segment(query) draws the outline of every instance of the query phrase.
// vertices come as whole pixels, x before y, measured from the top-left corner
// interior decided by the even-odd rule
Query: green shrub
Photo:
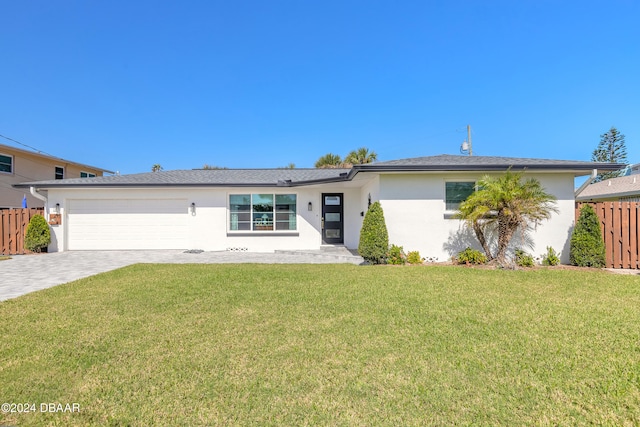
[[[38,253],[48,246],[51,240],[49,226],[42,215],[34,215],[30,220],[26,230],[24,245],[25,249],[29,250],[29,251]]]
[[[588,267],[596,267],[600,268],[605,266],[605,247],[601,231],[600,221],[592,207],[589,205],[584,205],[580,211],[580,215],[572,234],[570,245],[570,262],[572,265]]]
[[[368,262],[374,264],[384,264],[386,261],[386,255],[389,248],[389,244],[388,233],[381,204],[375,201],[369,208],[365,216],[360,234],[358,253]]]
[[[407,261],[407,257],[404,251],[402,246],[391,245],[389,252],[387,256],[387,263],[395,265],[404,265]]]
[[[534,261],[533,256],[520,249],[516,249],[515,252],[515,262],[517,266],[524,267],[533,267],[534,265]]]
[[[457,254],[456,260],[458,264],[484,264],[488,261],[486,255],[479,251],[468,247],[463,251]]]
[[[547,253],[542,256],[542,264],[546,266],[556,266],[560,264],[560,260],[559,255],[552,247],[547,247]]]
[[[412,251],[407,254],[407,262],[410,264],[421,264],[423,263],[423,259],[420,255],[419,251]]]

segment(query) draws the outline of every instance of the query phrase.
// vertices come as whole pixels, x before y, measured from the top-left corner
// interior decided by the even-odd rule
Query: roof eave
[[[294,187],[321,184],[337,183],[349,181],[352,179],[353,175],[350,172],[344,176],[334,178],[330,178],[315,180],[310,180],[293,182],[288,186]]]
[[[587,174],[592,171],[596,164],[588,164],[581,165],[562,164],[554,165],[527,164],[521,165],[498,164],[472,165],[377,165],[373,164],[363,165],[355,165],[347,172],[343,172],[340,176],[310,180],[292,181],[287,180],[274,182],[260,183],[179,183],[157,182],[137,183],[129,182],[121,183],[117,182],[95,183],[90,182],[74,183],[50,183],[44,184],[36,182],[13,184],[14,188],[28,188],[33,186],[42,189],[67,188],[140,188],[174,187],[178,188],[195,187],[278,187],[282,188],[337,183],[351,181],[359,172],[468,172],[503,172],[509,169],[517,171],[523,170],[574,173],[578,172]],[[596,166],[599,171],[612,171],[619,170],[623,165],[612,163],[603,163]]]
[[[594,199],[611,198],[616,197],[616,198],[632,196],[640,196],[640,191],[636,190],[637,191],[632,191],[614,192],[608,193],[594,194],[583,196],[582,195],[576,198],[576,200],[587,200]]]
[[[198,187],[230,187],[241,188],[243,187],[286,188],[313,185],[320,184],[344,182],[350,180],[342,177],[334,179],[311,180],[294,182],[277,183],[102,183],[98,184],[84,183],[48,184],[28,183],[14,184],[13,187],[18,188],[25,188],[36,187],[43,190],[64,188],[68,189],[72,188],[81,189],[106,188],[144,188],[173,187],[177,188]]]
[[[354,165],[354,170],[361,172],[392,172],[396,171],[411,172],[423,172],[428,171],[441,172],[456,171],[454,172],[467,171],[473,172],[482,171],[505,171],[509,169],[516,170],[531,170],[554,171],[581,172],[590,172],[595,168],[602,171],[615,171],[621,169],[624,165],[612,163],[595,164],[576,165],[565,164],[551,165],[530,164],[518,165],[501,164],[475,165],[370,165]]]
[[[292,185],[283,185],[275,183],[114,183],[86,184],[80,183],[58,184],[43,184],[33,183],[31,184],[16,184],[12,187],[23,188],[36,187],[40,189],[56,189],[63,188],[67,189],[71,188],[82,189],[105,188],[139,188],[168,187],[182,188],[189,187],[289,187]]]

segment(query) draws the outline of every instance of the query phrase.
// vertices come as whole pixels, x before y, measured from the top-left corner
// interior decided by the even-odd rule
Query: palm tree
[[[212,165],[205,163],[202,168],[202,169],[207,170],[215,170],[228,169],[227,167],[223,167],[214,165]]]
[[[371,163],[377,160],[377,154],[373,151],[369,151],[367,147],[362,147],[350,152],[345,159],[345,163],[358,164],[366,164]]]
[[[332,153],[328,153],[317,160],[315,164],[315,168],[334,168],[338,167],[342,164],[342,160],[340,156]]]
[[[152,172],[156,172],[164,170],[163,169],[163,167],[159,164],[154,164],[151,169]]]
[[[538,180],[534,179],[522,180],[522,172],[514,173],[509,170],[501,176],[485,176],[477,182],[478,190],[473,193],[460,205],[457,217],[464,220],[473,230],[489,260],[494,260],[499,265],[506,265],[506,252],[509,244],[518,229],[525,231],[529,226],[538,224],[551,217],[551,212],[559,212],[555,206],[555,197],[546,192]],[[496,252],[493,256],[486,238],[488,232],[497,229],[498,239]]]

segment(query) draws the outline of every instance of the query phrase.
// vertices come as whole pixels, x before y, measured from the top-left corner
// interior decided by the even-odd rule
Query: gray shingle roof
[[[621,164],[609,163],[596,163],[583,161],[504,157],[490,156],[446,155],[441,155],[395,160],[355,166],[361,170],[389,170],[393,169],[404,170],[410,169],[421,170],[504,170],[510,167],[517,169],[578,170],[582,171],[597,168],[601,170],[616,170],[625,166]]]
[[[577,198],[577,200],[585,200],[594,199],[611,198],[640,195],[640,175],[630,175],[621,177],[613,178],[589,185],[581,192]]]
[[[42,188],[65,187],[108,187],[189,186],[261,186],[270,187],[281,186],[286,187],[331,182],[350,181],[357,173],[368,172],[411,171],[503,171],[511,167],[517,170],[522,169],[579,172],[590,171],[595,168],[605,171],[616,170],[624,166],[620,164],[557,160],[483,156],[439,155],[381,162],[355,166],[351,169],[227,169],[201,170],[180,170],[153,172],[127,175],[42,181],[17,184],[16,187],[24,188],[34,186]]]
[[[309,182],[328,182],[345,180],[350,169],[224,169],[202,170],[179,170],[152,172],[126,175],[96,177],[92,178],[79,178],[22,183],[15,186],[26,187],[34,185],[42,188],[47,187],[82,187],[86,186],[99,187],[126,186],[289,186],[302,185]]]

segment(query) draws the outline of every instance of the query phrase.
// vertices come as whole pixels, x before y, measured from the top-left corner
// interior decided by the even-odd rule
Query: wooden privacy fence
[[[0,254],[9,255],[24,254],[29,252],[24,249],[24,237],[31,217],[37,214],[44,215],[44,208],[27,208],[25,209],[0,209]]]
[[[611,268],[615,268],[636,269],[640,268],[640,257],[638,239],[640,236],[638,228],[640,224],[640,202],[602,202],[592,203],[580,202],[576,204],[576,221],[579,216],[580,208],[587,203],[593,207],[601,223],[601,228],[604,239],[606,250],[606,267]]]

